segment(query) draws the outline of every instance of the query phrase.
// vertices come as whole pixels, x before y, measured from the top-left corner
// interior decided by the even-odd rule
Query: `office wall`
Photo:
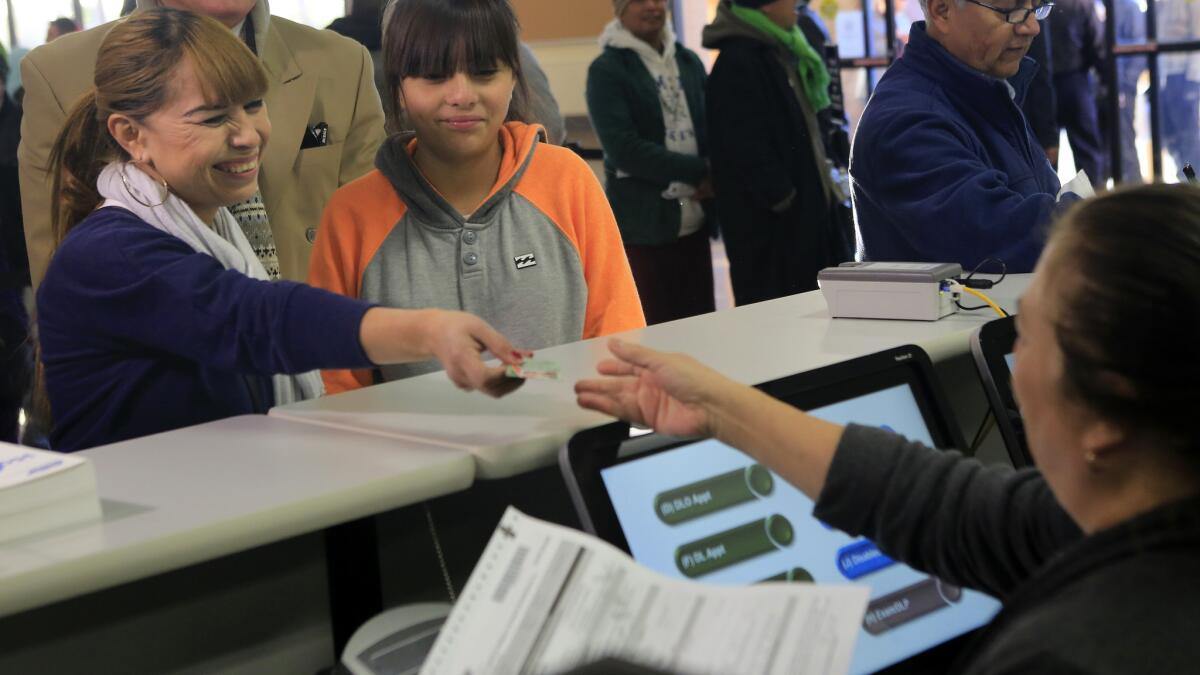
[[[546,73],[563,114],[567,116],[587,115],[584,95],[587,67],[599,53],[597,39],[604,26],[613,16],[611,0],[513,0],[513,5],[522,26],[522,39],[529,44]]]
[[[521,23],[525,41],[553,40],[594,37],[598,35],[603,27],[613,16],[613,6],[611,0],[513,0],[512,4]]]

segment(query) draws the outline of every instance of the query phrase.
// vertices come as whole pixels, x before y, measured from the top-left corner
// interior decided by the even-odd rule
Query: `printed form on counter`
[[[422,668],[421,675],[462,675],[466,673],[492,673],[496,675],[554,674],[610,656],[675,673],[751,674],[846,673],[868,601],[868,587],[781,582],[742,587],[709,585],[665,577],[640,565],[611,545],[583,533],[533,519],[510,507],[505,513]]]

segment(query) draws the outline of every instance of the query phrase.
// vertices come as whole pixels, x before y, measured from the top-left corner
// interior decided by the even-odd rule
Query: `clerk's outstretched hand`
[[[578,381],[575,387],[578,405],[674,436],[715,438],[750,455],[814,499],[819,495],[844,428],[808,415],[756,389],[731,380],[686,355],[665,353],[614,338],[608,345],[615,359],[602,360],[596,369],[603,377]]]
[[[710,396],[728,380],[687,355],[663,353],[634,343],[614,339],[609,342],[609,349],[615,358],[598,363],[597,371],[606,377],[582,380],[576,383],[577,402],[580,406],[614,416],[635,424],[651,427],[662,433],[680,436],[707,436],[713,434],[713,420],[706,405]]]

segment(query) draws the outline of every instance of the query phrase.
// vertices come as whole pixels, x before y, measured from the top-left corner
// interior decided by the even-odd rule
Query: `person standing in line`
[[[1178,179],[1183,179],[1181,173],[1184,164],[1200,165],[1200,53],[1195,52],[1160,54],[1158,58],[1160,83],[1160,114],[1163,147],[1174,161]],[[1200,7],[1190,0],[1157,0],[1155,5],[1157,25],[1157,40],[1159,44],[1200,39]]]
[[[829,76],[823,60],[798,27],[795,0],[721,0],[714,22],[703,29],[703,46],[721,50],[706,86],[708,132],[718,217],[725,241],[736,304],[743,305],[816,289],[818,270],[850,259],[851,253],[840,231],[840,219],[832,207],[838,199],[817,113],[830,105]]]
[[[60,17],[50,22],[48,26],[45,41],[47,43],[51,42],[58,38],[70,33],[78,32],[80,29],[79,25],[72,19],[64,17]]]
[[[599,40],[603,50],[588,69],[587,96],[589,115],[605,153],[606,193],[617,220],[649,325],[715,311],[710,235],[714,229],[708,201],[713,195],[706,155],[704,86],[707,73],[698,56],[678,42],[669,21],[667,0],[614,0],[615,17],[605,28]]]
[[[29,320],[24,301],[25,292],[29,286],[29,274],[25,251],[16,157],[22,110],[4,89],[9,75],[7,56],[0,45],[0,441],[14,443],[18,441],[18,421],[25,394],[30,384],[32,371],[31,352],[28,342]]]
[[[1121,183],[1140,183],[1144,182],[1136,141],[1135,116],[1137,105],[1137,89],[1139,80],[1148,67],[1146,56],[1125,56],[1117,58],[1117,90],[1119,98],[1119,116],[1114,125],[1116,130],[1110,130],[1110,135],[1115,134],[1121,147]],[[1146,38],[1146,24],[1145,15],[1137,0],[1115,0],[1114,8],[1116,40],[1119,45],[1144,43]]]
[[[393,134],[377,152],[376,170],[336,191],[326,208],[311,263],[309,281],[317,287],[392,307],[455,309],[479,316],[523,346],[537,349],[646,326],[616,223],[598,180],[585,162],[569,149],[546,143],[542,126],[527,123],[516,92],[523,88],[517,21],[508,0],[394,0],[384,21],[384,55],[388,94],[396,103],[391,127],[409,130]],[[378,369],[328,370],[323,373],[327,391],[339,392],[436,370],[438,364],[428,361]]]
[[[1093,70],[1098,70],[1103,62],[1103,50],[1100,26],[1093,0],[1055,0],[1055,13],[1048,22],[1053,79],[1059,128],[1066,130],[1076,167],[1086,172],[1093,185],[1103,186],[1107,178],[1106,160],[1100,130]]]

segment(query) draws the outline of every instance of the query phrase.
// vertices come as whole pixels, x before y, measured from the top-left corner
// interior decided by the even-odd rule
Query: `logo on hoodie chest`
[[[532,253],[522,254],[513,258],[515,266],[518,270],[532,267],[537,265],[536,256]]]

